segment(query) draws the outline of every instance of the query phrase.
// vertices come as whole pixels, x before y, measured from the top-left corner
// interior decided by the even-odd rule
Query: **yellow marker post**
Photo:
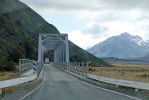
[[[92,69],[91,67],[92,63],[91,61],[90,61],[88,62],[89,68],[90,69],[88,69],[91,75]]]

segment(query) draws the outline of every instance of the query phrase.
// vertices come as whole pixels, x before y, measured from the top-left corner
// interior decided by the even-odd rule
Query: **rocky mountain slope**
[[[149,43],[148,41],[144,41],[141,37],[137,36],[130,35],[129,33],[125,32],[120,35],[111,37],[112,38],[109,38],[103,42],[99,43],[91,48],[87,50],[91,53],[98,57],[114,57],[118,58],[127,59],[142,57],[146,55],[149,51]]]

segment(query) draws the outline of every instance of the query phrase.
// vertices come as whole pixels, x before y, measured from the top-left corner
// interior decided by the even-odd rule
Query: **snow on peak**
[[[148,44],[146,40],[145,42],[141,37],[137,36],[133,36],[135,37],[131,40],[134,42],[138,45],[141,46],[147,45]]]

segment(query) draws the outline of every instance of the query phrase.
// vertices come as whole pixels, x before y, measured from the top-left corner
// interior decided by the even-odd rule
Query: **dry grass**
[[[12,79],[17,77],[17,74],[14,72],[0,72],[0,81],[3,80],[7,80]]]
[[[6,95],[17,91],[19,88],[17,85],[15,86],[8,87],[3,89],[2,94],[2,95]]]
[[[129,80],[137,81],[141,82],[145,82],[149,83],[149,65],[145,65],[129,64],[113,64],[117,67],[95,67],[95,71],[91,73],[102,76],[104,76],[112,78],[120,79]]]

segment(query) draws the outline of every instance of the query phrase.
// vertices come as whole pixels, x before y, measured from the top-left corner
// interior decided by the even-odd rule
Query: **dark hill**
[[[149,54],[148,54],[143,57],[137,59],[137,60],[145,62],[149,62]]]
[[[40,33],[59,34],[61,33],[53,26],[54,25],[48,23],[39,15],[26,5],[21,2],[17,0],[0,0],[0,55],[1,55],[0,59],[0,63],[2,66],[3,62],[8,62],[13,60],[13,62],[18,62],[18,59],[22,58],[37,59],[37,54],[38,34]],[[70,57],[71,61],[84,61],[91,60],[97,65],[109,66],[109,64],[100,59],[99,59],[92,55],[88,53],[84,50],[80,48],[71,42],[69,43],[70,47]]]

